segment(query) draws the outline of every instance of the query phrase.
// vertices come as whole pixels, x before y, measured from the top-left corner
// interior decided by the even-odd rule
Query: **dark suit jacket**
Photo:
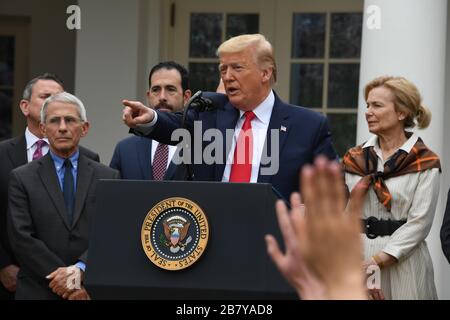
[[[88,238],[95,211],[95,192],[98,179],[119,179],[119,172],[94,161],[81,154],[78,161],[77,186],[75,198],[75,205],[73,222],[69,225],[62,192],[52,158],[48,154],[40,159],[15,169],[11,173],[9,189],[8,230],[13,251],[19,262],[21,267],[18,277],[16,299],[53,299],[58,298],[48,286],[49,282],[44,277],[58,268],[74,264],[78,261],[86,262],[88,245]]]
[[[25,134],[17,137],[0,142],[0,223],[0,269],[1,269],[11,264],[19,264],[13,253],[11,247],[7,232],[6,223],[6,214],[8,202],[8,184],[10,172],[14,169],[27,163],[26,144]],[[98,154],[84,147],[80,146],[80,153],[98,162],[99,158]],[[0,283],[0,297],[6,291]]]
[[[153,173],[151,160],[152,146],[152,140],[142,137],[132,136],[122,140],[116,145],[113,156],[110,163],[110,167],[119,171],[122,179],[141,180],[153,180]],[[175,171],[184,169],[179,167],[172,162],[168,166],[163,180],[173,180],[177,179]]]
[[[17,137],[0,142],[0,269],[1,269],[11,264],[18,264],[12,253],[6,229],[6,215],[8,200],[8,183],[10,172],[14,169],[27,163],[26,143],[25,134]],[[85,148],[80,146],[80,153],[98,162],[99,162],[99,155]],[[1,282],[0,287],[2,287]]]
[[[331,135],[326,117],[308,109],[291,105],[284,103],[275,93],[275,101],[268,129],[267,139],[267,155],[272,155],[270,130],[274,129],[279,131],[279,171],[273,175],[261,175],[261,169],[257,182],[271,183],[281,194],[285,199],[289,199],[291,192],[299,190],[299,172],[302,166],[313,161],[316,156],[323,154],[332,159],[338,159],[332,144]],[[207,130],[213,128],[219,129],[223,137],[226,137],[226,129],[234,129],[239,117],[239,110],[229,103],[225,95],[213,93],[205,93],[204,96],[211,98],[219,107],[216,111],[198,112],[190,110],[187,117],[187,126],[193,136],[193,122],[198,119],[202,124],[202,134]],[[168,144],[176,144],[171,139],[172,132],[181,126],[182,114],[167,113],[158,111],[158,119],[151,133],[146,137]],[[204,162],[194,165],[194,179],[200,181],[222,181],[228,151],[223,143],[223,158],[221,163],[211,165]],[[201,151],[210,144],[210,141],[202,142]],[[196,139],[194,139],[192,151],[195,150]]]
[[[443,222],[440,233],[442,249],[449,263],[450,263],[450,189],[449,189],[446,208],[445,210]]]

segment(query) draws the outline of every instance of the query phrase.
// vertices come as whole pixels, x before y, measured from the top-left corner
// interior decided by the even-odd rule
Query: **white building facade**
[[[87,106],[91,129],[82,144],[99,152],[103,163],[109,164],[116,143],[128,135],[128,128],[121,122],[122,99],[136,99],[145,102],[150,68],[162,60],[174,60],[190,68],[192,89],[213,90],[218,82],[216,47],[226,38],[237,34],[258,32],[264,34],[274,46],[277,60],[279,78],[275,90],[284,100],[316,110],[328,116],[339,155],[351,146],[364,142],[369,136],[364,116],[365,104],[362,93],[365,84],[377,76],[386,74],[404,76],[416,84],[433,116],[430,127],[419,132],[427,145],[441,157],[443,170],[440,196],[433,227],[427,240],[434,264],[436,286],[440,299],[450,299],[450,266],[442,253],[439,234],[450,184],[450,149],[444,137],[450,137],[450,107],[446,106],[450,98],[450,38],[449,25],[450,9],[446,0],[229,0],[78,0],[81,21],[79,30],[67,30],[66,19],[71,15],[64,11],[74,0],[18,0],[14,1],[0,0],[0,41],[4,41],[10,29],[16,30],[16,84],[3,84],[0,76],[0,94],[11,95],[12,121],[10,135],[23,133],[24,123],[16,105],[26,80],[45,71],[55,72],[64,78],[67,90],[73,91]]]
[[[365,103],[362,95],[364,84],[378,75],[387,74],[405,76],[417,85],[423,96],[425,105],[431,109],[433,117],[430,127],[419,132],[428,146],[441,156],[443,169],[441,192],[432,230],[427,240],[434,263],[436,285],[440,299],[450,299],[450,266],[442,253],[439,235],[450,179],[449,165],[450,159],[450,147],[446,145],[445,137],[450,137],[450,126],[444,124],[450,120],[450,108],[445,104],[450,98],[450,78],[448,28],[447,22],[450,12],[446,0],[423,0],[299,1],[213,1],[191,0],[175,1],[153,0],[132,0],[125,3],[102,0],[93,1],[79,0],[83,15],[83,25],[77,37],[76,93],[84,99],[89,106],[96,106],[95,111],[90,110],[90,117],[94,124],[89,140],[89,145],[98,149],[104,158],[109,159],[116,142],[128,133],[120,121],[121,103],[122,98],[137,98],[144,101],[148,83],[147,76],[151,66],[161,60],[172,59],[185,65],[204,64],[207,71],[208,63],[213,64],[218,61],[211,56],[193,57],[191,33],[195,14],[217,13],[222,15],[222,34],[230,21],[227,14],[257,14],[259,18],[259,32],[265,34],[275,47],[280,78],[275,89],[283,99],[292,101],[296,97],[292,93],[293,72],[299,70],[300,77],[314,74],[314,68],[305,71],[293,65],[319,65],[322,69],[322,76],[310,78],[317,83],[323,82],[317,96],[307,99],[315,109],[325,113],[344,123],[355,121],[355,127],[337,129],[338,134],[355,130],[355,144],[364,142],[370,136],[364,119]],[[297,57],[293,51],[293,23],[296,13],[313,14],[322,14],[325,26],[324,54],[311,57]],[[333,14],[361,12],[362,18],[361,55],[339,59],[331,55]],[[358,69],[357,105],[331,105],[332,91],[326,86],[331,86],[332,68],[338,64],[359,64]],[[353,101],[352,98],[338,97],[343,102]],[[352,76],[352,71],[345,73]]]

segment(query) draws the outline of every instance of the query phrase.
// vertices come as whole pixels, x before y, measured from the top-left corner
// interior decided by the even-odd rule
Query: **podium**
[[[275,202],[277,198],[270,184],[251,184],[208,182],[199,182],[112,180],[100,180],[97,185],[96,206],[96,213],[91,232],[87,265],[84,283],[92,299],[293,299],[297,299],[295,292],[282,277],[267,254],[264,236],[269,233],[273,235],[282,243],[275,212]],[[143,224],[151,208],[161,201],[173,197],[185,198],[195,202],[205,213],[209,226],[209,237],[207,245],[200,258],[189,267],[181,270],[173,271],[163,269],[151,262],[144,250],[141,235]]]

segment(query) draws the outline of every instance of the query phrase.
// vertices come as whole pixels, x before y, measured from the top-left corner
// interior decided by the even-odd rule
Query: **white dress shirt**
[[[177,146],[168,145],[169,148],[168,149],[169,152],[167,165],[166,166],[166,171],[169,166],[172,159],[177,149]],[[151,159],[151,163],[153,164],[154,157],[157,147],[159,143],[158,141],[152,140]]]
[[[28,127],[27,127],[25,131],[26,146],[27,154],[27,162],[31,162],[33,158],[33,155],[37,148],[36,142],[41,139],[36,136],[30,131]],[[42,140],[46,141],[46,143],[42,148],[42,154],[43,156],[47,154],[49,150],[49,143],[47,138],[43,138]]]
[[[266,99],[252,111],[256,116],[252,121],[253,147],[252,168],[250,182],[255,183],[258,179],[260,164],[265,141],[270,120],[275,100],[275,97],[273,91],[270,92]],[[245,120],[244,111],[240,111],[240,117],[236,124],[232,144],[227,159],[222,181],[224,182],[228,182],[230,177],[232,162],[233,164],[234,154],[238,137]]]

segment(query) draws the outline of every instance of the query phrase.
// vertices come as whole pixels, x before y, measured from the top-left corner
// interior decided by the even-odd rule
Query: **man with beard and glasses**
[[[121,179],[146,180],[175,180],[182,179],[185,175],[181,172],[185,170],[184,166],[177,166],[171,160],[176,151],[177,147],[160,143],[156,141],[144,137],[132,136],[121,141],[116,145],[110,165],[110,167],[120,171]],[[185,104],[191,97],[191,92],[188,88],[188,71],[182,66],[172,61],[158,63],[152,68],[149,75],[149,90],[147,91],[148,103],[151,108],[166,112],[181,112]]]

